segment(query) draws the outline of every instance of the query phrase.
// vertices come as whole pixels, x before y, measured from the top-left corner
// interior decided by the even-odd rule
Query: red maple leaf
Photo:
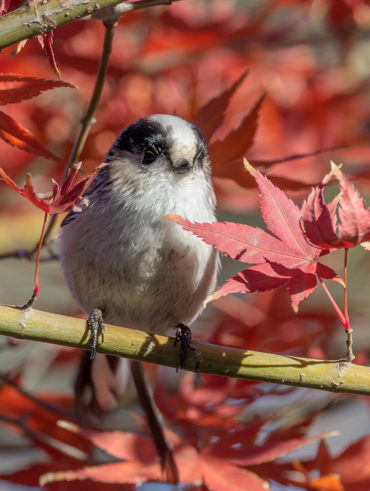
[[[5,14],[17,8],[18,6],[21,2],[21,0],[0,0],[0,16]]]
[[[214,443],[205,443],[197,448],[187,442],[186,436],[180,438],[170,430],[166,430],[167,434],[173,445],[175,457],[180,473],[180,483],[193,486],[195,482],[202,482],[210,489],[217,491],[224,491],[245,489],[259,491],[269,489],[268,481],[258,475],[258,466],[265,463],[269,463],[308,443],[325,438],[330,434],[322,434],[312,437],[293,438],[262,444],[247,443],[255,432],[254,438],[262,425],[256,424],[253,432],[248,428],[239,426],[232,431],[220,435]],[[104,431],[88,430],[66,422],[61,426],[70,430],[121,461],[97,466],[48,473],[41,477],[40,481],[44,483],[67,480],[84,480],[89,479],[96,482],[128,484],[136,484],[139,480],[146,481],[163,481],[154,446],[148,437],[119,431]],[[253,467],[253,471],[246,467]]]
[[[0,74],[0,83],[6,83],[6,88],[0,90],[0,105],[17,103],[35,97],[44,91],[59,87],[65,87],[76,88],[73,84],[66,82],[60,80],[56,81],[24,76],[16,74]],[[65,165],[65,161],[50,151],[40,142],[29,131],[13,118],[0,110],[0,138],[11,145],[30,153],[42,156],[56,161]],[[13,83],[13,87],[8,85]]]
[[[256,181],[260,192],[259,198],[261,213],[271,234],[259,228],[243,224],[237,224],[228,222],[202,223],[193,223],[175,215],[166,216],[175,221],[221,251],[228,256],[253,265],[230,279],[208,299],[215,299],[230,293],[242,293],[270,290],[284,285],[290,295],[293,309],[297,310],[300,302],[314,291],[317,285],[317,278],[341,281],[335,271],[317,261],[319,257],[329,252],[328,250],[311,244],[307,239],[300,226],[300,210],[291,200],[266,177],[256,170],[246,161],[246,169]]]
[[[76,88],[75,84],[59,80],[48,80],[35,77],[25,76],[13,73],[0,73],[0,82],[6,84],[6,88],[0,89],[0,105],[17,103],[34,97],[39,95],[43,92],[51,89],[61,87]]]
[[[319,449],[315,461],[307,466],[309,470],[318,468],[322,475],[329,474],[339,475],[343,484],[343,489],[349,489],[355,491],[363,491],[370,488],[370,436],[365,434],[363,437],[353,442],[341,453],[334,458],[330,454],[324,441],[320,443]]]
[[[226,110],[228,109],[231,99],[248,74],[248,70],[237,79],[235,83],[211,100],[199,110],[194,119],[194,123],[201,129],[208,142],[216,130],[222,123],[224,119]]]
[[[42,48],[46,53],[48,57],[49,61],[51,67],[58,79],[62,78],[61,77],[61,74],[56,62],[55,56],[53,48],[53,41],[54,33],[55,32],[51,31],[46,34],[44,34],[37,36],[37,39]]]
[[[4,171],[0,166],[0,176],[5,183],[30,202],[43,211],[51,215],[61,213],[65,211],[73,205],[77,205],[83,192],[90,184],[102,166],[99,166],[94,173],[78,182],[77,184],[73,184],[76,175],[79,169],[81,164],[77,164],[70,168],[64,180],[61,185],[52,180],[53,186],[53,191],[51,199],[43,199],[38,197],[34,190],[30,175],[27,173],[26,182],[23,188],[19,188],[13,180]]]
[[[370,240],[370,208],[366,208],[364,200],[360,194],[347,179],[338,167],[333,164],[332,172],[324,178],[323,184],[313,189],[307,200],[302,207],[302,215],[301,224],[307,239],[313,244],[326,249],[351,248]],[[340,196],[328,204],[325,203],[323,193],[324,188],[334,177],[339,183],[341,193]],[[337,222],[336,209],[338,209],[339,225]]]
[[[38,275],[40,256],[45,233],[48,215],[52,215],[64,212],[73,205],[78,205],[81,199],[81,195],[90,184],[102,166],[97,167],[96,171],[89,176],[83,179],[76,184],[73,184],[76,175],[80,167],[80,163],[74,165],[69,169],[63,182],[59,184],[52,180],[53,186],[52,198],[48,199],[43,199],[38,197],[34,190],[30,174],[26,175],[26,182],[23,188],[19,188],[13,180],[4,171],[0,166],[0,177],[4,182],[18,193],[45,213],[39,242],[37,250],[35,273],[35,287],[31,298],[25,306],[31,305],[39,294],[40,290]]]
[[[209,152],[210,158],[214,166],[218,168],[219,171],[217,175],[221,176],[220,172],[225,173],[222,177],[233,177],[228,175],[230,171],[230,165],[225,165],[239,160],[245,155],[247,151],[252,145],[254,141],[257,128],[259,113],[265,97],[263,94],[256,102],[249,113],[245,116],[237,128],[230,131],[224,139],[216,141],[209,146]]]

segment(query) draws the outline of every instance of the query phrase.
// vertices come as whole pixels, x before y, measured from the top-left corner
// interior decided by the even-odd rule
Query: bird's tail
[[[85,425],[95,425],[104,414],[116,408],[118,399],[128,386],[130,372],[127,366],[127,360],[107,355],[98,354],[92,361],[89,352],[83,352],[75,384],[75,410],[78,421]],[[155,403],[152,392],[145,375],[142,363],[134,360],[130,360],[130,369],[140,403],[145,414],[150,432],[160,460],[162,469],[167,482],[175,484],[179,482],[178,470],[174,458],[172,446],[165,434],[163,418]]]
[[[146,379],[142,363],[135,360],[130,360],[130,367],[140,403],[146,416],[149,428],[161,462],[162,471],[165,474],[167,482],[175,484],[179,483],[179,476],[177,467],[174,458],[172,446],[165,434],[164,429],[164,424],[162,416],[155,403],[151,388]]]

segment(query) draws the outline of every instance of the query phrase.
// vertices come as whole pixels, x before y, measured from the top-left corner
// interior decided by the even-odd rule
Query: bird
[[[88,316],[88,325],[91,331],[91,355],[85,352],[80,365],[75,387],[77,404],[83,416],[89,411],[100,413],[113,410],[117,402],[117,396],[125,385],[125,371],[119,370],[119,359],[96,353],[97,336],[99,329],[104,335],[104,323],[142,330],[151,335],[176,333],[177,340],[181,341],[180,366],[184,360],[186,346],[190,345],[191,335],[188,327],[200,314],[204,300],[214,290],[219,266],[217,250],[164,216],[168,214],[175,214],[194,222],[216,222],[216,200],[212,182],[211,164],[205,138],[197,126],[177,116],[166,114],[155,114],[133,122],[121,131],[104,158],[102,167],[84,194],[80,208],[71,210],[62,223],[60,235],[60,260],[63,273],[72,296],[79,306]],[[151,398],[140,362],[132,362],[131,368],[140,397]],[[169,443],[163,441],[157,445],[163,466],[168,466],[168,449],[158,448]],[[172,482],[178,478],[172,475]]]

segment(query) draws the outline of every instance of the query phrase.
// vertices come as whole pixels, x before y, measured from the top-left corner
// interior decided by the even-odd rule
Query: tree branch
[[[327,361],[272,354],[213,345],[195,340],[193,344],[196,349],[196,354],[189,351],[183,367],[187,370],[238,378],[311,388],[328,391],[353,393],[370,395],[370,368],[343,361]],[[85,320],[33,310],[21,311],[11,307],[0,306],[0,334],[22,339],[46,342],[85,349],[89,349],[89,333]],[[149,335],[145,332],[109,325],[106,330],[104,343],[97,346],[99,352],[177,368],[179,360],[179,351],[174,346],[174,338],[156,335]]]
[[[46,34],[57,27],[76,20],[90,16],[103,19],[112,17],[113,13],[113,8],[116,7],[114,11],[118,18],[123,13],[142,8],[160,5],[168,5],[177,0],[156,0],[140,1],[133,3],[128,3],[124,0],[86,0],[49,0],[45,2],[42,0],[29,1],[23,6],[7,14],[0,17],[0,50],[17,42],[42,34]]]
[[[112,15],[113,16],[104,21],[105,31],[104,41],[94,88],[86,111],[81,121],[80,128],[76,138],[68,160],[69,164],[77,164],[85,144],[91,128],[95,120],[94,116],[101,98],[109,63],[110,57],[112,50],[114,36],[117,24],[116,16]],[[47,244],[51,234],[57,222],[57,216],[55,213],[50,219],[44,238],[44,246]],[[67,166],[61,181],[64,182],[69,168]]]

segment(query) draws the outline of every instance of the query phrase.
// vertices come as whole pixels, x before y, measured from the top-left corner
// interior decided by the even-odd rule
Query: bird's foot
[[[92,310],[92,311],[89,315],[87,322],[88,327],[90,330],[90,359],[94,358],[96,354],[97,341],[98,335],[100,330],[102,342],[104,342],[104,338],[105,326],[104,326],[102,310],[97,308]]]
[[[176,346],[179,341],[180,343],[179,366],[182,370],[186,355],[186,349],[188,348],[193,351],[195,350],[191,343],[192,339],[192,335],[191,330],[189,327],[182,323],[181,323],[176,326],[176,335],[174,345]],[[178,372],[178,367],[177,370]]]

